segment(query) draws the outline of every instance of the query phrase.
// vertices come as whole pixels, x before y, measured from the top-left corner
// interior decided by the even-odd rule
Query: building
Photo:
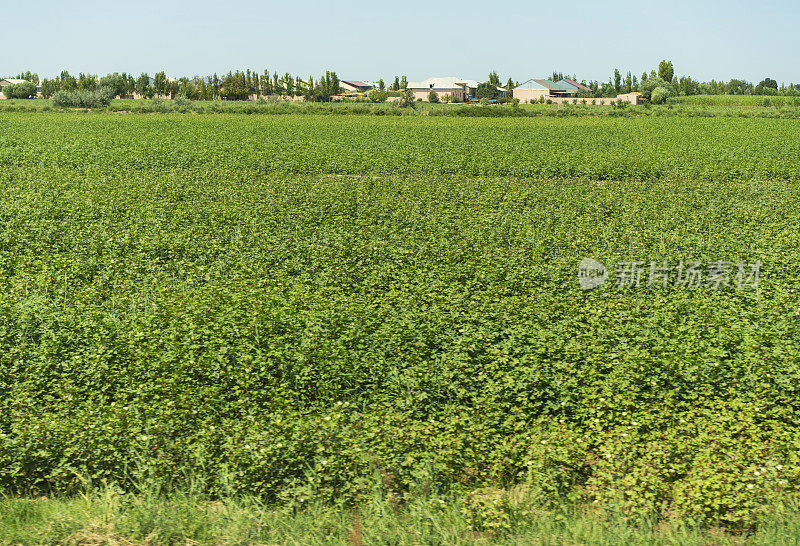
[[[513,98],[519,99],[520,103],[530,103],[539,101],[541,97],[548,98],[552,96],[550,93],[556,89],[554,84],[548,80],[529,79],[513,89],[512,94]]]
[[[544,79],[531,79],[513,88],[513,98],[519,99],[520,103],[531,103],[543,101],[549,101],[554,104],[571,103],[593,105],[609,105],[620,100],[634,105],[643,103],[641,93],[630,93],[611,98],[579,98],[575,95],[581,91],[591,92],[590,88],[571,79],[563,79],[556,82]]]
[[[366,92],[372,89],[374,87],[370,84],[365,82],[360,81],[348,80],[340,80],[340,86],[344,92]]]
[[[6,78],[4,79],[0,79],[0,89],[8,85],[24,83],[28,80],[12,78]]]
[[[555,83],[559,86],[565,89],[567,93],[572,94],[576,93],[579,91],[592,91],[589,87],[570,79],[564,78]]]
[[[407,89],[412,91],[415,100],[421,99],[427,102],[430,91],[435,91],[441,99],[448,95],[462,102],[474,98],[478,86],[478,82],[473,80],[467,80],[455,77],[439,77],[437,78],[430,78],[421,82],[412,82],[407,85]]]

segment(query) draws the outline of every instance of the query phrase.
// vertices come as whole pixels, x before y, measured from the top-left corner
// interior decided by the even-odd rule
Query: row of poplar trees
[[[155,96],[170,97],[183,96],[192,100],[246,100],[252,98],[276,96],[302,97],[310,101],[329,101],[332,96],[340,93],[340,80],[334,71],[328,71],[317,80],[310,76],[306,79],[291,76],[288,72],[281,76],[266,69],[262,74],[249,70],[244,71],[238,70],[219,77],[216,73],[205,77],[182,78],[171,81],[162,70],[152,78],[145,72],[137,77],[126,73],[115,73],[99,78],[94,75],[81,73],[76,77],[64,71],[54,79],[42,79],[41,84],[42,95],[50,97],[59,90],[74,91],[92,91],[100,87],[111,87],[119,97],[136,94],[149,98]]]

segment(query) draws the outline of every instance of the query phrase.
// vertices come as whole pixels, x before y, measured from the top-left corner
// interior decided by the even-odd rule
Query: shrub
[[[72,92],[63,90],[56,92],[53,96],[53,105],[61,107],[94,108],[107,107],[114,97],[114,90],[107,87],[101,87],[93,91],[81,90]]]
[[[379,103],[386,102],[389,96],[387,92],[378,90],[372,90],[368,95],[369,100],[374,103]]]
[[[652,93],[658,88],[664,89],[667,94],[664,99],[664,102],[668,96],[669,97],[677,96],[677,93],[671,84],[657,77],[655,78],[650,78],[642,84],[640,90],[644,98],[652,100]]]
[[[181,95],[177,95],[174,101],[175,106],[182,107],[186,107],[190,105],[191,104],[191,100],[190,100],[186,97]]]
[[[36,85],[30,81],[17,84],[11,84],[2,88],[2,93],[9,99],[30,99],[36,97]]]
[[[663,87],[657,87],[652,90],[651,97],[651,102],[654,104],[661,104],[665,103],[667,99],[670,95],[668,90]]]
[[[415,103],[414,96],[413,92],[409,89],[405,89],[401,94],[400,99],[398,102],[398,106],[401,108],[412,107],[410,108],[415,108]]]
[[[428,95],[428,102],[433,103],[439,103],[440,101],[439,96],[437,92],[433,90],[431,90]]]

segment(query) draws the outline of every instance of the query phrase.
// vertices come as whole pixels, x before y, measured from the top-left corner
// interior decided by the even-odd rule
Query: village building
[[[560,104],[565,102],[592,105],[608,105],[621,101],[635,105],[642,103],[642,93],[633,93],[623,94],[613,97],[594,98],[590,97],[578,97],[577,94],[582,91],[591,92],[590,88],[571,79],[563,79],[556,82],[545,79],[529,79],[513,89],[513,98],[517,99],[522,103],[534,103],[546,100],[554,104]]]
[[[340,80],[340,86],[344,92],[358,92],[363,93],[368,91],[372,89],[373,85],[369,83],[360,81],[348,80]]]
[[[455,77],[439,77],[437,78],[430,78],[421,82],[412,82],[407,85],[407,89],[411,90],[415,100],[421,99],[426,102],[431,91],[435,91],[439,96],[441,100],[446,94],[461,102],[464,102],[474,97],[478,86],[478,82],[473,80],[466,80]]]

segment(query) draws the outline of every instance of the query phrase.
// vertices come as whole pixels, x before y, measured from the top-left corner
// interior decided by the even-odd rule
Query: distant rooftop
[[[362,82],[363,81],[349,80],[340,80],[342,84],[343,83],[350,85],[354,87],[371,87],[374,86],[370,83]]]
[[[589,90],[588,87],[574,80],[566,78],[564,78],[558,81],[557,84],[569,89],[585,90]]]
[[[474,80],[467,80],[455,77],[435,77],[433,78],[429,78],[421,82],[409,82],[406,88],[421,89],[454,89],[460,87],[477,88],[478,82]]]

